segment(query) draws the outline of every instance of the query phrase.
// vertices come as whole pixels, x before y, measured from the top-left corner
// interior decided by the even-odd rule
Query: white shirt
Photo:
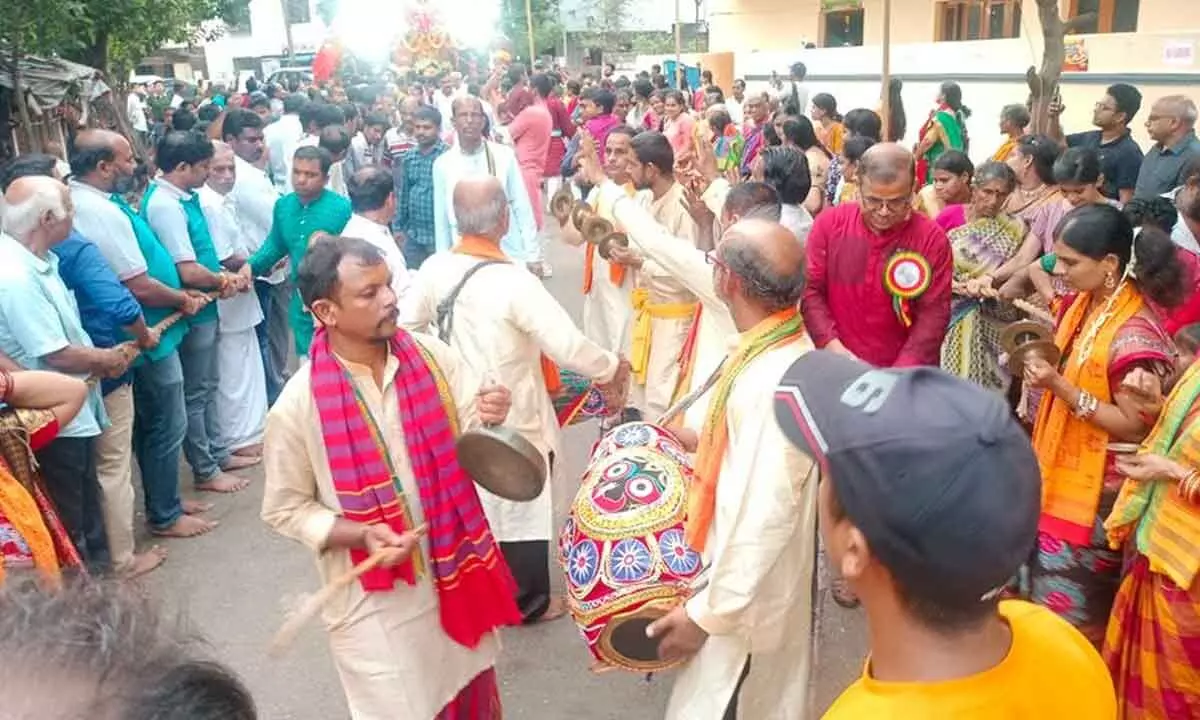
[[[130,92],[127,97],[127,117],[133,129],[140,132],[148,132],[148,125],[145,110],[145,106],[139,94],[135,92]]]
[[[743,101],[736,100],[731,96],[725,99],[725,106],[733,123],[740,127],[744,122],[744,116]]]
[[[411,280],[403,254],[389,228],[355,212],[340,234],[345,237],[352,237],[364,240],[376,247],[382,252],[392,275],[392,288],[397,297],[398,306],[404,309],[404,300],[410,288]]]
[[[184,101],[183,97],[176,93],[175,95],[174,93],[170,102],[170,107],[174,109],[178,109]]]
[[[110,194],[78,181],[71,181],[69,187],[75,214],[73,224],[74,229],[96,245],[120,280],[124,282],[147,272],[147,266],[129,218],[110,198]]]
[[[293,155],[304,132],[297,114],[285,114],[264,129],[264,137],[269,151],[270,167],[275,180],[275,184],[285,192],[292,192],[290,174]]]
[[[234,256],[248,257],[252,253],[246,246],[239,228],[237,205],[233,194],[221,195],[206,184],[197,191],[218,258],[222,263]],[[240,332],[254,328],[264,319],[255,292],[249,291],[218,301],[219,330],[224,333]]]
[[[811,230],[814,221],[810,213],[801,205],[782,204],[780,223],[792,232],[801,242],[805,242]]]
[[[1200,256],[1200,242],[1191,231],[1181,214],[1180,214],[1170,236],[1172,241],[1178,246]],[[1181,188],[1177,188],[1167,193],[1160,196],[1174,201]]]
[[[263,171],[239,157],[235,157],[236,179],[233,191],[229,194],[234,198],[237,214],[237,224],[241,232],[242,241],[250,254],[257,251],[269,234],[273,223],[274,208],[279,196],[278,191]],[[286,278],[286,269],[282,267],[263,279],[270,284],[278,284]]]
[[[434,94],[434,106],[440,111],[442,118],[442,123],[441,128],[443,132],[449,132],[453,130],[452,117],[452,110],[453,102],[461,95],[456,95],[447,96],[440,90]]]
[[[501,182],[508,200],[510,219],[509,232],[502,241],[501,248],[508,257],[518,262],[535,262],[539,253],[536,237],[537,232],[530,200],[513,149],[500,144],[486,141],[486,146],[470,154],[463,152],[461,145],[455,144],[435,160],[433,167],[433,182],[435,198],[435,246],[438,251],[448,251],[459,235],[453,209],[453,190],[461,179],[485,177],[490,174],[486,155],[491,154],[492,161],[491,174]]]
[[[160,177],[153,181],[157,187],[147,200],[143,200],[145,207],[144,216],[175,263],[193,262],[197,260],[187,223],[187,215],[181,203],[192,198],[192,193],[181,189]]]

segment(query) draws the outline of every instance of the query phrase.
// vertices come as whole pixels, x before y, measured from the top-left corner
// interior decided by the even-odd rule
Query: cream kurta
[[[728,447],[722,461],[716,496],[716,510],[704,557],[710,565],[709,584],[686,603],[688,615],[710,635],[700,651],[681,671],[676,681],[667,712],[668,720],[721,720],[748,657],[752,657],[750,671],[739,694],[738,717],[747,720],[800,720],[808,718],[817,517],[816,506],[818,471],[813,461],[787,441],[776,422],[773,405],[775,389],[787,368],[813,345],[807,336],[801,341],[769,350],[750,363],[736,378],[727,406]]]
[[[633,244],[641,253],[675,278],[690,292],[696,296],[702,306],[694,351],[692,376],[685,392],[690,393],[702,385],[717,368],[726,355],[727,338],[736,333],[736,327],[726,305],[716,294],[711,267],[705,258],[704,252],[674,236],[640,205],[630,202],[620,202],[613,205],[616,220],[625,231]],[[684,415],[684,426],[700,431],[708,409],[710,393],[706,393],[689,407]],[[728,182],[719,180],[712,183],[702,199],[719,215],[729,188]],[[596,191],[603,192],[608,202],[614,202],[620,189],[607,182]]]
[[[323,613],[334,659],[354,720],[428,720],[436,716],[475,676],[493,666],[498,653],[498,636],[486,636],[474,650],[452,641],[441,628],[435,587],[427,573],[413,587],[399,582],[393,591],[365,593],[357,581],[337,592]],[[316,552],[320,577],[325,584],[352,568],[348,550],[324,550],[325,542],[341,509],[330,474],[320,423],[311,390],[310,366],[306,363],[291,377],[268,416],[264,446],[265,486],[262,513],[263,520],[279,533],[303,543]],[[389,357],[382,393],[371,377],[369,368],[346,363],[355,383],[386,436],[393,465],[408,499],[419,499],[419,490],[407,454],[393,381],[399,362]],[[434,356],[454,394],[462,429],[477,425],[475,397],[480,383],[452,350],[432,337],[414,336]],[[425,521],[420,502],[409,502],[416,524]],[[427,567],[431,567],[428,539],[421,544]]]
[[[582,330],[587,337],[607,349],[622,355],[629,353],[630,327],[633,312],[630,294],[636,280],[633,270],[628,270],[621,286],[613,285],[610,276],[610,263],[593,250],[593,266],[590,292],[584,295],[582,313]],[[598,189],[593,189],[587,200],[599,216],[612,221],[611,200],[600,203]],[[564,242],[574,246],[583,246],[585,242],[570,220],[560,228]],[[626,192],[620,188],[617,192],[623,197]],[[584,246],[585,252],[590,250]]]
[[[679,358],[692,322],[692,315],[681,318],[651,318],[651,344],[644,386],[633,385],[635,405],[643,411],[648,421],[654,422],[669,406],[679,375]],[[660,199],[649,199],[648,208],[655,221],[664,228],[670,236],[695,249],[698,233],[694,221],[683,205],[684,193],[683,186],[676,182]],[[651,258],[646,258],[637,274],[637,286],[649,292],[649,305],[695,304],[698,300],[677,277]]]
[[[479,377],[489,372],[512,393],[512,404],[505,424],[533,443],[548,461],[551,453],[560,458],[560,430],[540,365],[543,352],[560,366],[602,383],[612,380],[620,359],[583,335],[566,312],[538,279],[519,264],[499,264],[482,268],[466,282],[456,301],[450,343]],[[437,253],[426,261],[418,271],[401,322],[406,328],[423,330],[436,321],[436,307],[455,287],[468,269],[483,261],[478,257],[455,253]],[[496,539],[503,542],[549,540],[554,534],[551,482],[547,482],[540,496],[532,502],[511,502],[479,488],[479,495]]]

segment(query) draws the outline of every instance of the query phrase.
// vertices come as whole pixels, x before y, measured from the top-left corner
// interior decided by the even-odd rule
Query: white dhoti
[[[216,407],[221,445],[233,451],[261,443],[267,409],[267,399],[263,363],[255,329],[251,328],[233,332],[220,331],[218,343],[218,364],[219,378]]]

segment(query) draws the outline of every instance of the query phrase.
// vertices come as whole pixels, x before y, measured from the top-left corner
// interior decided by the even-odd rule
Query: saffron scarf
[[[453,252],[483,259],[511,262],[510,260],[496,244],[479,236],[464,235],[452,250]],[[563,388],[558,366],[543,353],[540,360],[544,382],[549,394],[553,396],[561,392]]]
[[[585,263],[583,279],[583,294],[588,295],[592,291],[595,264],[596,246],[591,243],[585,243]],[[623,287],[626,276],[626,266],[614,263],[609,263],[609,279],[614,287]],[[612,218],[612,207],[601,210],[599,202],[599,193],[597,193],[596,200],[592,205],[593,210],[602,217]],[[622,186],[627,197],[633,197],[637,191],[630,182]]]
[[[763,320],[743,335],[738,347],[722,366],[700,437],[695,469],[696,480],[689,490],[685,534],[686,542],[698,552],[703,552],[715,512],[717,486],[722,461],[728,445],[728,432],[726,420],[726,409],[735,381],[751,362],[769,350],[802,339],[804,332],[803,319],[797,309],[788,309],[776,313]]]
[[[991,161],[1001,162],[1005,162],[1017,145],[1016,139],[1009,137],[998,149],[991,157]]]
[[[441,624],[448,637],[466,647],[475,647],[484,636],[500,626],[520,623],[520,615],[514,600],[516,585],[495,543],[471,479],[461,470],[456,456],[457,414],[447,383],[432,358],[407,332],[397,331],[388,348],[400,364],[393,382],[408,456],[428,530],[433,585],[437,592]],[[318,327],[310,349],[312,390],[319,417],[332,480],[345,519],[365,524],[386,524],[400,534],[415,527],[409,501],[392,466],[386,439],[355,387],[353,379],[331,351],[327,329]],[[391,591],[398,580],[412,585],[425,570],[423,555],[417,552],[407,562],[391,567],[378,567],[362,575],[359,581],[366,592]],[[357,565],[369,556],[363,548],[350,550],[351,561]]]
[[[54,587],[59,585],[61,578],[60,566],[53,536],[44,519],[40,508],[32,493],[21,484],[9,470],[7,464],[0,458],[0,525],[7,523],[23,541],[28,548],[34,567],[42,577]],[[4,558],[0,555],[0,586],[4,583],[5,575]]]
[[[1033,432],[1033,445],[1042,473],[1042,511],[1038,529],[1055,537],[1077,545],[1088,545],[1092,536],[1102,490],[1109,434],[1087,420],[1076,417],[1070,404],[1052,393],[1047,393],[1040,404]],[[1109,386],[1108,369],[1113,342],[1119,329],[1143,308],[1143,299],[1130,283],[1123,283],[1113,303],[1111,315],[1098,330],[1091,350],[1086,357],[1081,357],[1081,350],[1073,341],[1079,334],[1088,332],[1091,293],[1080,293],[1061,318],[1055,334],[1055,344],[1067,354],[1061,374],[1066,381],[1105,403],[1111,402],[1112,394]]]
[[[694,373],[696,346],[698,341],[698,335],[703,307],[702,303],[697,303],[693,318],[680,353],[678,362],[680,370],[677,382],[671,400],[672,405],[676,403],[687,394]],[[677,425],[682,426],[682,413],[677,420]]]
[[[1111,548],[1118,549],[1135,532],[1137,550],[1148,559],[1151,571],[1164,574],[1183,590],[1191,588],[1200,569],[1200,506],[1184,500],[1175,481],[1161,480],[1137,481],[1126,477],[1105,528]],[[1193,363],[1169,395],[1157,422],[1142,445],[1141,452],[1169,458],[1191,468],[1200,468],[1200,415],[1193,411],[1200,396],[1200,363]]]

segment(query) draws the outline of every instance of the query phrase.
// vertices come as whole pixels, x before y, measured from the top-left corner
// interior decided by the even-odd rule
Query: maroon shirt
[[[952,253],[946,235],[934,221],[915,211],[909,221],[881,236],[866,226],[858,203],[846,203],[819,213],[806,243],[808,282],[803,296],[802,309],[806,327],[819,348],[837,339],[859,358],[877,367],[940,365],[940,350],[949,322],[953,266]],[[884,270],[894,254],[903,251],[919,253],[932,269],[929,287],[918,298],[908,301],[913,325],[905,327],[893,306],[893,297],[884,284]]]

